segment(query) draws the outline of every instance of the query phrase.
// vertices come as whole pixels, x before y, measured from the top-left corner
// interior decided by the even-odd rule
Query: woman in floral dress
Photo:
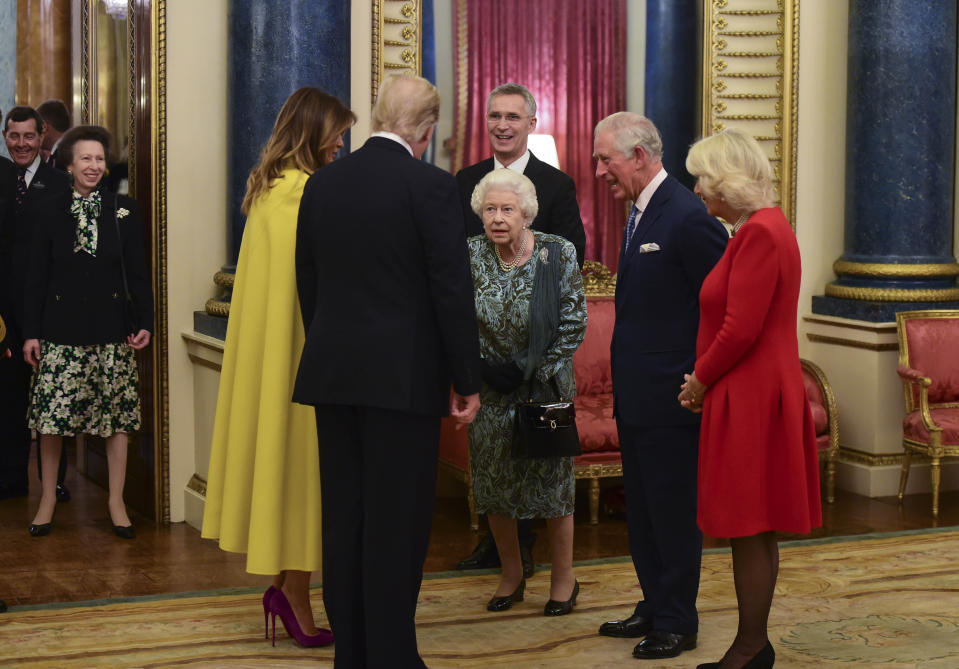
[[[471,202],[473,210],[482,218],[485,233],[469,240],[483,368],[482,406],[469,430],[472,477],[477,511],[486,513],[500,556],[503,576],[487,609],[500,612],[523,600],[525,588],[515,520],[522,518],[547,518],[552,561],[550,596],[544,615],[564,615],[573,609],[579,588],[572,571],[574,476],[573,457],[530,459],[514,458],[511,453],[516,405],[531,396],[535,401],[572,400],[575,390],[572,357],[586,334],[586,304],[574,246],[560,237],[529,229],[537,211],[536,189],[527,177],[507,169],[497,169],[487,174],[475,188]],[[543,323],[544,313],[556,307],[530,309],[537,274],[542,274],[543,281],[558,282],[558,308],[543,351],[531,345],[531,324]]]
[[[28,417],[29,426],[38,432],[42,474],[42,497],[29,531],[34,537],[50,534],[56,502],[56,482],[63,437],[83,433],[105,437],[109,477],[109,510],[115,534],[127,540],[136,536],[123,502],[128,434],[140,429],[139,385],[134,351],[149,346],[153,324],[153,298],[135,201],[125,196],[117,196],[101,188],[109,147],[110,134],[100,126],[77,126],[62,136],[57,157],[72,176],[73,187],[51,210],[51,215],[40,223],[34,239],[30,269],[26,283],[23,356],[35,368]],[[126,293],[120,259],[135,307],[125,310]]]

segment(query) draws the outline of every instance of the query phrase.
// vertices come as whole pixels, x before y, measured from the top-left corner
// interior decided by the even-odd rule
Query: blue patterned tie
[[[634,205],[631,209],[630,215],[627,222],[626,231],[626,237],[625,248],[628,250],[630,242],[636,227],[636,219],[639,212],[638,208]]]
[[[25,168],[18,167],[17,170],[16,200],[18,208],[22,203],[27,191],[27,184],[25,178],[26,171]]]

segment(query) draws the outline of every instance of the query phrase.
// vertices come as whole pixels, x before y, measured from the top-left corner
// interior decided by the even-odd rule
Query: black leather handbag
[[[516,458],[570,457],[579,455],[581,451],[579,438],[575,420],[575,409],[573,402],[560,400],[555,402],[536,403],[532,402],[521,403],[516,406],[515,426],[512,447],[512,455]]]

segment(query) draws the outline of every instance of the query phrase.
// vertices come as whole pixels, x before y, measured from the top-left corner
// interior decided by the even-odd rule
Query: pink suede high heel
[[[317,634],[311,636],[306,634],[302,631],[290,604],[281,590],[275,589],[268,606],[272,619],[273,645],[275,647],[275,620],[278,615],[284,627],[289,635],[302,647],[317,647],[330,645],[335,641],[331,631],[320,628]]]
[[[272,585],[270,585],[263,595],[262,600],[264,615],[265,635],[265,639],[269,639],[269,622],[268,624],[269,607],[270,601],[273,595],[278,590]]]

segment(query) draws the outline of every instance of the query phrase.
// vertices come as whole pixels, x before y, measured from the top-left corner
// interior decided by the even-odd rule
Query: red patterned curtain
[[[626,1],[618,0],[457,0],[454,18],[454,36],[458,61],[455,71],[456,98],[454,116],[455,146],[452,163],[453,171],[491,156],[485,121],[485,106],[488,93],[499,84],[511,81],[525,85],[533,94],[538,104],[536,132],[554,135],[561,168],[574,179],[586,235],[586,258],[600,260],[615,272],[624,224],[623,206],[613,200],[606,185],[596,180],[592,150],[595,123],[611,113],[626,109]]]

